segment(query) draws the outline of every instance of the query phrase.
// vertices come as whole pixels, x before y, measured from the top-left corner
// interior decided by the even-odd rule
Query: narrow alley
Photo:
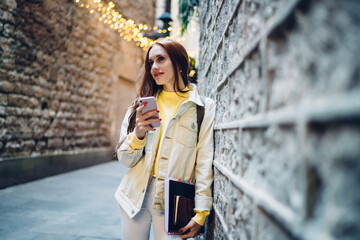
[[[0,190],[0,235],[2,240],[23,240],[30,239],[53,240],[115,239],[120,239],[121,233],[119,211],[117,203],[114,197],[114,193],[122,177],[127,169],[117,162],[109,162],[87,168],[62,174]]]

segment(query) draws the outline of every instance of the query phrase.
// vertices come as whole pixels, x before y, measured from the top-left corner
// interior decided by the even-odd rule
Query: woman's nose
[[[157,64],[154,62],[151,69],[153,70],[157,70],[158,68]]]

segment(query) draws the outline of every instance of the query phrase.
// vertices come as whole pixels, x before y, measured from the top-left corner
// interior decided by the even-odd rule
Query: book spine
[[[169,228],[169,181],[167,178],[165,181],[165,187],[164,185],[165,189],[164,189],[165,191],[165,232],[168,232]]]

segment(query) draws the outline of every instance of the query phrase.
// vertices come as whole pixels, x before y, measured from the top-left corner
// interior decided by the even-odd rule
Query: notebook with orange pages
[[[191,218],[195,216],[194,208],[195,186],[193,183],[179,179],[171,178],[165,178],[165,230],[167,234],[172,235],[180,235],[179,229],[187,225]]]

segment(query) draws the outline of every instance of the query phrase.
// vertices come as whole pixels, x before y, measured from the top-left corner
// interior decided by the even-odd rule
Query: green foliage
[[[190,67],[196,68],[195,67],[195,59],[193,57],[189,56]]]
[[[195,83],[197,83],[197,71],[198,73],[196,66],[195,66],[196,64],[195,59],[189,56],[190,68],[189,74],[189,78],[190,82]]]
[[[198,13],[198,9],[196,7],[199,6],[199,0],[179,0],[179,13],[178,17],[180,22],[181,28],[181,37],[185,31],[186,31],[191,18],[193,15],[195,11],[195,7],[196,8],[196,13]]]

